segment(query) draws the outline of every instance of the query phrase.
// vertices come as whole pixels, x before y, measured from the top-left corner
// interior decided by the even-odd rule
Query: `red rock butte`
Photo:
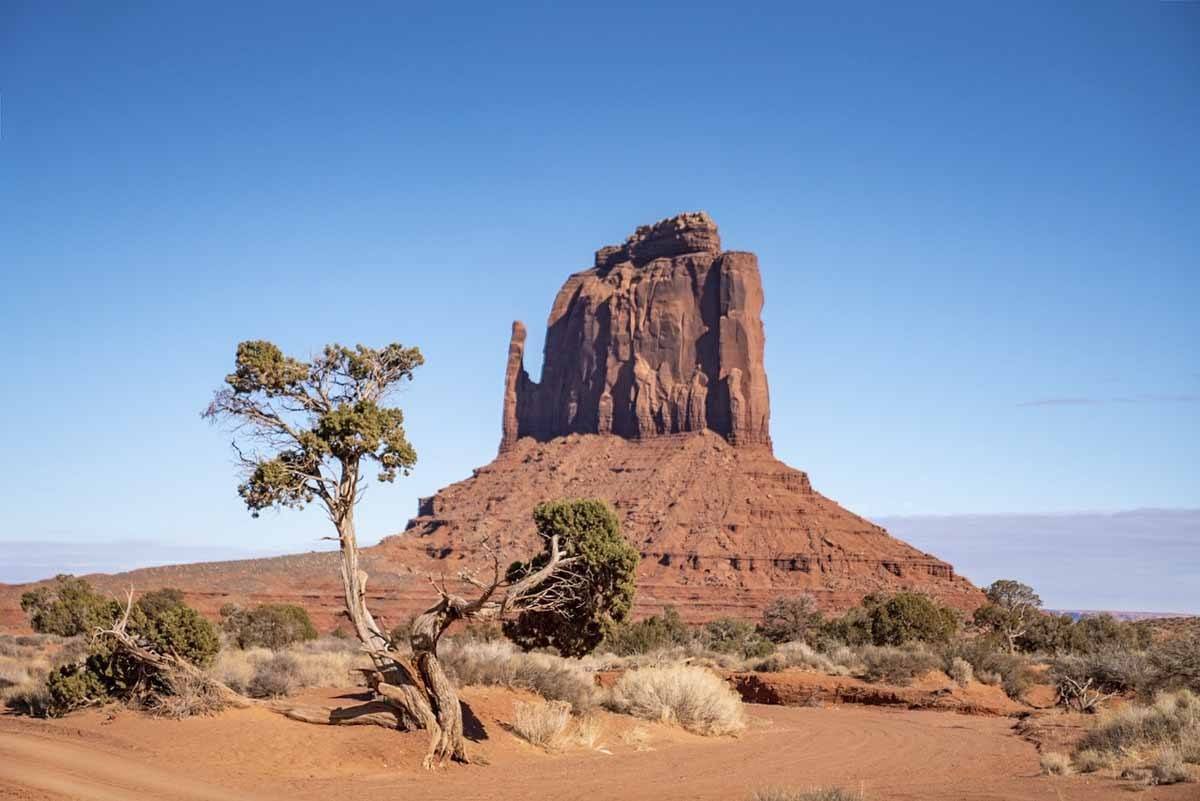
[[[391,626],[432,602],[427,576],[453,576],[482,562],[481,541],[497,542],[505,558],[526,557],[539,546],[530,511],[542,500],[584,497],[604,498],[617,510],[625,535],[641,552],[635,615],[654,614],[670,603],[692,622],[723,616],[756,617],[773,598],[811,592],[828,612],[846,609],[871,591],[917,590],[966,612],[980,604],[983,594],[948,564],[914,548],[813,490],[806,474],[775,459],[771,444],[768,382],[764,367],[763,289],[755,254],[721,250],[717,226],[706,213],[683,214],[639,229],[622,244],[600,248],[591,267],[568,277],[549,314],[541,380],[533,382],[523,367],[525,327],[514,322],[505,373],[502,433],[498,457],[468,478],[424,499],[403,532],[363,551],[371,607]],[[102,588],[177,586],[204,612],[214,615],[223,603],[292,602],[307,606],[320,628],[331,629],[340,621],[342,608],[336,554],[329,552],[263,559],[151,568],[91,579]],[[0,626],[21,626],[18,587],[0,587]]]

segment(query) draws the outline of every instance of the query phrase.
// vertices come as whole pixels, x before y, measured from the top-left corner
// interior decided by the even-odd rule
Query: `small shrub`
[[[1079,741],[1077,755],[1089,750],[1110,757],[1117,763],[1129,755],[1154,747],[1175,747],[1186,750],[1189,745],[1200,741],[1200,698],[1186,689],[1178,692],[1161,694],[1152,705],[1130,704],[1102,713],[1099,721]]]
[[[861,655],[864,663],[864,678],[868,681],[904,685],[911,683],[914,678],[940,667],[941,662],[934,654],[921,650],[874,646],[863,647]]]
[[[45,680],[33,679],[25,683],[5,690],[0,695],[5,707],[17,713],[37,717],[46,717],[50,715],[52,710],[52,699]]]
[[[269,698],[286,696],[295,692],[301,685],[299,661],[292,655],[284,652],[274,654],[267,660],[257,665],[247,687],[248,695],[260,698]]]
[[[731,654],[751,659],[765,657],[774,650],[774,644],[761,635],[750,622],[727,617],[715,620],[705,624],[701,634],[701,639],[705,646],[718,653]]]
[[[1069,775],[1072,771],[1072,766],[1069,757],[1063,754],[1050,752],[1041,755],[1040,762],[1042,773],[1046,775]]]
[[[805,641],[810,632],[818,630],[822,622],[822,617],[814,597],[810,594],[805,593],[789,598],[778,598],[765,608],[759,628],[762,635],[771,641],[777,643]]]
[[[642,668],[626,672],[613,687],[611,702],[619,711],[646,719],[674,722],[688,730],[705,735],[718,735],[736,733],[745,727],[745,718],[741,699],[727,683],[710,671],[690,665],[658,668]]]
[[[298,642],[317,639],[317,632],[306,610],[301,606],[290,604],[263,604],[250,609],[243,609],[234,605],[226,605],[221,611],[223,628],[240,648],[255,647],[264,647],[277,650]]]
[[[690,629],[685,625],[674,607],[667,606],[661,616],[652,616],[639,621],[622,623],[614,627],[604,642],[604,649],[619,655],[643,654],[675,647],[689,645],[693,640],[693,635]]]
[[[570,705],[559,701],[528,703],[519,701],[514,704],[514,714],[513,731],[519,736],[536,746],[549,749],[557,747],[561,742],[570,718]]]
[[[1100,770],[1112,768],[1112,761],[1109,757],[1102,753],[1093,749],[1086,749],[1076,752],[1072,761],[1076,770],[1081,773],[1091,773]]]
[[[851,664],[857,664],[857,659],[849,648],[837,648],[832,655],[822,654],[803,642],[788,642],[776,648],[774,653],[753,665],[752,669],[757,672],[776,672],[795,667],[818,672],[828,675],[851,675]]]
[[[23,594],[20,602],[22,610],[29,614],[31,627],[37,632],[53,634],[68,637],[85,634],[90,635],[98,628],[111,626],[121,612],[121,606],[113,599],[98,595],[87,580],[59,574],[51,585],[38,587]]]
[[[1006,646],[998,637],[983,636],[967,640],[957,640],[942,648],[942,655],[948,672],[955,658],[960,658],[971,664],[976,680],[989,685],[1001,685],[1010,698],[1019,699],[1033,682],[1034,677],[1029,658],[1019,653],[1009,653]]]
[[[872,642],[877,645],[901,645],[910,641],[931,642],[948,642],[958,629],[958,618],[955,612],[923,594],[911,592],[901,592],[884,599],[872,599],[870,603],[864,601],[870,621]]]
[[[982,683],[991,686],[999,685],[1002,681],[1002,677],[1000,674],[993,671],[985,670],[981,670],[976,674],[976,678]]]
[[[1060,700],[1063,704],[1083,712],[1091,711],[1102,701],[1111,696],[1135,690],[1149,685],[1149,665],[1141,655],[1108,651],[1058,657],[1052,662],[1050,675],[1058,689]]]
[[[1174,637],[1152,649],[1149,656],[1155,687],[1161,689],[1189,689],[1200,694],[1200,632]]]
[[[954,657],[949,664],[947,672],[951,679],[961,686],[965,687],[970,684],[973,679],[974,672],[971,664],[960,657]]]
[[[594,677],[582,668],[578,662],[550,654],[518,652],[511,643],[502,640],[487,642],[452,642],[441,648],[440,661],[463,685],[498,686],[528,689],[549,700],[566,702],[577,712],[585,712],[596,705],[596,691]]]
[[[1161,748],[1150,765],[1152,780],[1154,784],[1165,785],[1191,781],[1191,775],[1177,750],[1173,748]]]

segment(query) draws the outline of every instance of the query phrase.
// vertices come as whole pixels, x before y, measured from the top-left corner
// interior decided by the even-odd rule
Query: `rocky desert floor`
[[[534,697],[500,688],[468,688],[463,692],[476,764],[425,772],[419,765],[427,743],[423,733],[402,734],[374,727],[323,727],[294,722],[264,708],[228,711],[215,716],[176,721],[156,719],[122,708],[92,710],[51,721],[0,715],[0,798],[27,801],[82,799],[89,801],[227,801],[348,798],[473,799],[748,799],[755,790],[782,786],[798,788],[832,785],[863,792],[872,801],[959,800],[1200,799],[1196,784],[1153,787],[1093,776],[1046,777],[1040,774],[1037,748],[1014,717],[843,704],[812,708],[751,704],[749,729],[739,737],[704,738],[667,725],[598,713],[599,735],[589,746],[575,740],[554,753],[537,749],[509,732],[515,701]],[[353,690],[313,690],[297,701],[313,705],[344,706],[354,701]]]

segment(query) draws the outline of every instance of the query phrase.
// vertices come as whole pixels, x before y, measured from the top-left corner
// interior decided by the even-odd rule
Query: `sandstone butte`
[[[613,504],[625,534],[641,553],[635,615],[652,615],[670,603],[692,622],[728,615],[754,618],[775,597],[811,592],[827,612],[846,609],[871,591],[919,590],[967,613],[981,602],[983,594],[948,564],[889,535],[885,530],[814,491],[806,474],[775,459],[771,445],[768,383],[764,368],[763,288],[755,254],[721,250],[718,228],[706,213],[687,213],[639,229],[622,244],[597,250],[592,268],[571,275],[556,296],[548,321],[542,376],[534,383],[523,367],[525,327],[514,322],[505,373],[502,431],[498,457],[468,478],[424,499],[404,530],[363,551],[371,606],[387,625],[395,625],[432,602],[427,576],[449,576],[482,563],[481,540],[497,541],[504,558],[524,557],[539,547],[529,513],[543,499],[596,496]],[[342,611],[336,552],[312,552],[274,558],[168,566],[90,577],[101,589],[179,587],[200,610],[214,617],[225,603],[293,602],[307,606],[319,628],[330,630],[340,622]],[[17,601],[24,587],[0,585],[0,627],[21,628],[25,622]]]

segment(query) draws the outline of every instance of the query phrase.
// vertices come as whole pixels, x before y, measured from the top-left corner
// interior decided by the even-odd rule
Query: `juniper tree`
[[[424,728],[432,734],[426,767],[451,759],[467,761],[458,694],[437,659],[437,641],[453,622],[556,609],[571,599],[564,591],[586,580],[568,580],[579,557],[564,553],[557,534],[547,539],[544,559],[517,575],[502,572],[499,555],[491,551],[492,575],[486,582],[469,573],[459,573],[459,582],[479,590],[471,601],[452,592],[445,581],[434,585],[440,600],[413,620],[407,631],[412,658],[395,649],[392,638],[377,624],[366,604],[367,574],[360,568],[354,514],[372,464],[378,469],[377,480],[388,483],[411,471],[418,457],[406,435],[402,410],[388,404],[398,387],[411,380],[424,359],[419,350],[392,343],[380,349],[330,345],[308,363],[288,356],[271,342],[251,341],[238,345],[234,369],[203,415],[209,420],[231,422],[240,442],[233,443],[246,476],[237,489],[253,516],[268,508],[301,508],[315,502],[322,506],[337,531],[345,605],[353,630],[376,667],[368,677],[378,701],[355,708],[321,713],[293,709],[293,718],[319,723],[375,723],[403,729]],[[379,714],[380,702],[388,706],[391,714]]]

